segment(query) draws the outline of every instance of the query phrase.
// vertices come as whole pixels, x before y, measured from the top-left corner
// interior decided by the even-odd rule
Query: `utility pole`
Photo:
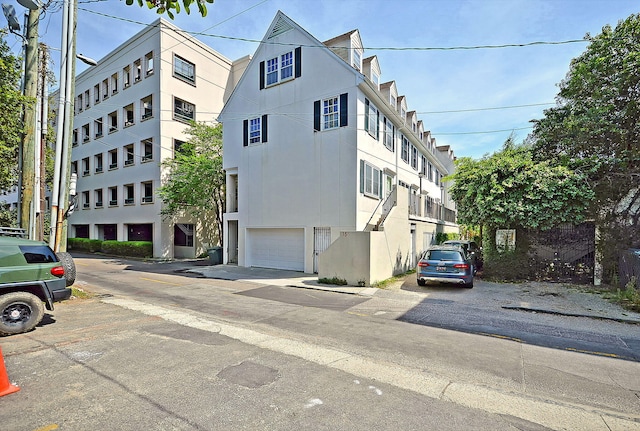
[[[20,226],[29,232],[29,237],[33,239],[33,225],[35,221],[32,213],[38,203],[34,201],[35,176],[36,126],[36,106],[38,75],[38,26],[40,14],[39,9],[28,11],[26,34],[24,95],[31,98],[25,106],[23,119],[24,131],[22,145],[22,171],[20,172],[22,188],[19,192],[23,195],[20,202],[21,208]]]
[[[56,153],[54,171],[54,179],[51,212],[51,233],[49,241],[50,246],[55,252],[66,251],[67,239],[67,228],[64,216],[69,199],[71,152],[71,136],[73,129],[73,118],[75,91],[76,23],[75,13],[77,9],[77,0],[64,0],[63,5],[62,47],[59,99],[58,121],[56,139]]]

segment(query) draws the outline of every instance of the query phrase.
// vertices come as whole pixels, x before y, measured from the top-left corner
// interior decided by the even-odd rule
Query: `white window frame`
[[[362,54],[359,49],[352,49],[352,63],[353,67],[357,69],[358,71],[362,70]]]
[[[364,193],[366,196],[373,197],[380,200],[381,192],[382,183],[380,182],[381,170],[375,166],[365,161],[364,164]]]
[[[295,62],[295,54],[293,50],[291,50],[269,59],[265,61],[265,87],[269,87],[284,82],[295,79],[295,72],[294,68]]]
[[[391,151],[394,151],[395,147],[394,142],[394,127],[392,122],[388,119],[387,118],[385,122],[384,120],[384,128],[385,126],[384,135],[384,143],[385,147]]]
[[[411,146],[410,144],[411,158],[411,165],[413,169],[417,171],[418,169],[418,163],[419,159],[418,154],[418,149],[412,144]]]
[[[368,133],[375,138],[377,136],[378,124],[378,109],[369,101],[368,118]]]
[[[323,130],[327,130],[337,128],[340,126],[340,97],[338,96],[337,96],[322,100],[322,115],[321,122]]]
[[[261,117],[257,117],[249,119],[248,142],[251,145],[256,144],[260,144],[262,141],[262,126]]]
[[[404,161],[408,164],[410,163],[410,148],[408,139],[403,135],[402,134],[402,138],[401,159]]]
[[[265,64],[266,67],[265,72],[265,80],[266,86],[276,85],[279,81],[278,78],[279,77],[278,73],[278,69],[279,63],[278,57],[276,57],[267,60]]]
[[[283,82],[294,78],[294,54],[292,50],[281,55],[280,56],[280,81]]]

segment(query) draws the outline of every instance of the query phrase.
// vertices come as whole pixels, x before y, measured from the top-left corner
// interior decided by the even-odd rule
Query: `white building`
[[[159,19],[98,61],[98,66],[90,68],[77,76],[75,88],[75,109],[72,154],[72,171],[77,173],[78,208],[69,218],[68,236],[100,239],[153,241],[153,256],[162,258],[194,257],[211,245],[211,237],[197,221],[186,218],[173,222],[160,216],[162,204],[155,192],[162,182],[161,161],[174,155],[176,148],[188,138],[183,133],[189,120],[213,122],[219,113],[247,64],[249,57],[233,62],[163,19]]]
[[[339,277],[353,284],[370,284],[411,268],[418,253],[431,244],[437,232],[458,232],[454,207],[440,178],[452,172],[454,156],[449,147],[438,147],[414,111],[409,111],[407,97],[399,95],[395,81],[381,82],[381,67],[376,56],[366,58],[359,32],[355,30],[322,43],[279,11],[218,119],[223,123],[224,165],[227,175],[227,211],[224,217],[224,262],[236,262],[241,266],[271,267],[319,273],[320,277]]]

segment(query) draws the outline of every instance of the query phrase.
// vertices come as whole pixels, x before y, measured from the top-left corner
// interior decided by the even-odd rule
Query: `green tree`
[[[26,100],[20,90],[21,63],[19,58],[13,55],[5,39],[6,31],[0,31],[0,104],[1,108],[0,113],[0,190],[6,189],[16,184],[18,149],[21,140],[21,136],[23,129],[21,118],[22,108]]]
[[[139,6],[142,6],[146,4],[149,9],[156,9],[158,14],[162,14],[166,13],[171,19],[174,19],[174,11],[179,14],[181,10],[180,4],[181,2],[187,14],[190,14],[190,8],[194,3],[197,7],[202,17],[206,17],[207,13],[206,3],[213,4],[215,0],[136,0]],[[135,0],[125,0],[127,5],[132,5]]]
[[[225,184],[226,178],[222,166],[222,125],[211,126],[201,122],[192,122],[185,132],[190,138],[175,153],[174,158],[165,159],[162,164],[164,169],[163,184],[157,191],[164,204],[162,215],[175,219],[179,217],[188,216],[197,220],[204,226],[211,227],[209,241],[213,244],[222,239],[222,218],[225,208]]]
[[[545,111],[543,118],[534,122],[534,152],[539,160],[553,160],[585,175],[595,191],[595,198],[590,207],[590,213],[600,227],[602,236],[601,250],[606,252],[615,251],[604,259],[615,265],[617,252],[631,246],[640,247],[640,15],[635,14],[618,23],[614,30],[611,26],[605,26],[600,34],[594,37],[587,34],[586,38],[590,43],[585,52],[571,62],[568,74],[561,83],[556,106]]]
[[[516,145],[510,137],[500,151],[477,160],[465,157],[456,160],[456,172],[444,180],[453,180],[450,193],[458,208],[458,221],[462,224],[484,226],[492,228],[519,228],[548,229],[566,222],[581,222],[585,216],[585,211],[593,197],[593,192],[585,180],[585,175],[574,172],[568,168],[545,161],[534,161],[530,145],[526,144]]]

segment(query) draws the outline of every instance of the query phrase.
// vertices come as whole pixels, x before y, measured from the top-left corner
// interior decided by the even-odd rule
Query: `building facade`
[[[153,241],[153,257],[164,258],[194,257],[218,243],[206,226],[186,216],[175,220],[165,220],[161,215],[162,203],[155,193],[163,181],[162,160],[173,156],[183,142],[189,138],[183,133],[191,120],[213,123],[242,73],[249,59],[241,59],[234,63],[165,20],[158,19],[100,60],[97,66],[88,69],[77,76],[75,86],[75,107],[71,170],[78,175],[77,188],[78,206],[69,219],[68,236],[107,240],[138,240]]]
[[[415,257],[433,241],[437,232],[457,232],[455,208],[441,179],[453,171],[454,154],[448,147],[436,147],[435,140],[414,112],[408,109],[407,98],[399,93],[395,81],[382,82],[381,66],[376,56],[366,57],[359,32],[355,30],[322,43],[279,11],[218,119],[223,123],[224,167],[227,177],[227,211],[224,217],[224,262],[240,265],[298,270],[330,277],[338,276],[352,283],[370,283],[409,269],[415,262]]]

